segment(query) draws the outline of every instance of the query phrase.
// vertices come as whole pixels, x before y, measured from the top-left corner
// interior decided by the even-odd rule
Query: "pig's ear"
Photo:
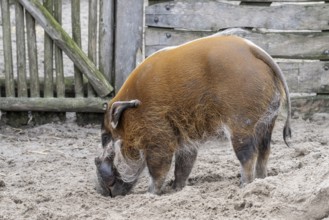
[[[110,109],[110,122],[113,129],[117,128],[118,125],[122,114],[127,108],[134,108],[140,105],[142,103],[138,100],[133,100],[129,101],[118,101],[113,103]]]

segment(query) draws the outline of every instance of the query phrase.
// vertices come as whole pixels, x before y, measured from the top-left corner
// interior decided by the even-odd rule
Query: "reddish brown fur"
[[[199,139],[204,135],[210,135],[216,133],[223,122],[237,134],[253,133],[254,125],[267,110],[278,84],[275,79],[270,68],[262,61],[254,57],[251,53],[248,46],[241,39],[233,37],[213,37],[193,42],[179,48],[159,52],[150,57],[135,70],[127,80],[118,94],[109,103],[110,107],[113,102],[136,99],[140,100],[142,105],[135,109],[128,109],[121,120],[121,126],[113,131],[108,120],[104,121],[106,128],[124,140],[123,147],[124,151],[128,156],[131,151],[127,149],[144,149],[151,145],[169,147],[174,151],[178,146],[178,140],[183,141]],[[249,119],[253,122],[248,126],[241,126],[242,115]]]
[[[109,120],[109,110],[105,116],[105,130],[113,135],[114,139],[123,139],[121,151],[125,157],[138,160],[140,149],[147,156],[152,151],[152,158],[165,157],[172,154],[186,143],[204,140],[211,136],[215,136],[223,125],[228,127],[233,137],[242,139],[257,135],[256,129],[272,103],[276,93],[281,93],[281,103],[285,96],[283,84],[280,79],[264,61],[255,57],[248,44],[241,38],[229,36],[217,36],[197,40],[173,49],[163,50],[152,55],[133,71],[116,96],[110,101],[108,106],[117,101],[126,101],[137,99],[142,103],[136,108],[129,108],[123,113],[117,128],[113,129]],[[239,151],[239,145],[233,145],[235,152]]]

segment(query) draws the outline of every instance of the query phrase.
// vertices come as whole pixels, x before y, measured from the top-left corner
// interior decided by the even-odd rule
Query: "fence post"
[[[88,57],[97,67],[97,7],[98,1],[96,0],[89,0],[89,4],[88,21]],[[95,92],[91,84],[89,82],[88,85],[88,97],[93,97],[95,96]]]
[[[113,58],[114,46],[114,30],[113,32],[114,26],[114,0],[100,0],[99,25],[99,69],[105,76],[112,86],[114,83]]]
[[[44,42],[44,81],[45,79],[44,86],[44,97],[53,97],[54,92],[53,81],[53,42],[50,36],[45,31]],[[52,16],[53,14],[53,4],[52,0],[44,0],[44,6],[48,11]]]
[[[72,34],[72,39],[76,42],[77,46],[81,48],[81,31],[80,12],[80,0],[71,0],[71,6]],[[83,77],[82,73],[79,68],[75,65],[74,64],[75,88],[75,97],[82,97],[84,96],[83,91]]]
[[[143,39],[143,20],[144,0],[121,0],[117,1],[116,14],[116,22],[115,45],[115,91],[117,92],[120,88],[128,76],[131,72],[136,66],[141,59],[142,55]]]
[[[55,59],[56,79],[56,89],[57,97],[64,97],[65,95],[65,91],[64,74],[63,57],[63,53],[61,49],[56,45],[54,45],[55,53]],[[62,0],[58,0],[54,1],[54,17],[61,26],[62,22]]]
[[[26,27],[27,37],[28,55],[29,63],[30,83],[30,89],[31,97],[40,97],[40,84],[38,72],[38,64],[36,40],[36,35],[35,22],[34,18],[30,15],[30,13],[26,11]]]
[[[26,64],[25,41],[24,14],[24,10],[21,4],[17,1],[15,5],[15,9],[16,31],[16,39],[17,61],[17,69],[18,93],[18,97],[27,97],[27,93],[26,74]]]
[[[3,28],[2,26],[3,34],[3,47],[4,53],[5,75],[5,96],[8,97],[14,97],[15,95],[14,83],[13,74],[12,45],[11,34],[10,15],[9,4],[9,0],[2,0],[1,5],[2,18]]]

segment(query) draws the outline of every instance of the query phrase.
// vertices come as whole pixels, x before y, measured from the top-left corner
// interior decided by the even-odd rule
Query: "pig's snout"
[[[111,193],[110,187],[114,185],[116,179],[114,171],[111,164],[105,159],[106,160],[102,160],[98,157],[96,157],[95,160],[95,164],[97,169],[97,173],[98,179],[100,185],[104,191],[105,194],[112,196]]]

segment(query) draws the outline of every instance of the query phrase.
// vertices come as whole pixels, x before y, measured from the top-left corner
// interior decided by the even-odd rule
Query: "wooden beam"
[[[237,27],[245,27],[262,28],[284,30],[329,30],[329,4],[314,4],[310,5],[294,4],[284,4],[270,7],[266,6],[235,5],[212,0],[204,0],[202,1],[176,1],[168,3],[162,3],[146,7],[146,25],[148,26],[190,30],[199,31],[216,31],[228,28]]]
[[[143,21],[144,0],[121,0],[117,2],[116,15],[115,54],[115,88],[116,92],[118,91],[128,76],[131,72],[142,59]]]
[[[32,75],[31,78],[27,78],[26,82],[27,84],[27,89],[30,90],[31,94],[31,97],[40,97],[40,93],[43,94],[44,94],[44,78],[42,77],[40,77],[39,90],[39,96],[32,96],[33,92],[35,82],[33,78],[32,80]],[[73,76],[69,76],[64,78],[65,89],[65,93],[70,95],[71,96],[75,94],[75,80]],[[0,88],[5,86],[5,79],[4,77],[0,77]],[[14,89],[17,89],[17,81],[18,80],[14,79],[14,85],[15,85]],[[86,89],[87,87],[87,83],[83,83],[82,88]]]
[[[39,111],[46,112],[44,111],[55,112],[104,112],[104,103],[109,100],[98,98],[15,98],[11,97],[9,98],[0,98],[0,110],[5,111]],[[297,111],[303,114],[307,115],[311,115],[317,112],[329,112],[329,93],[328,95],[316,96],[296,97],[292,97],[292,105],[293,111]]]
[[[88,57],[96,66],[97,64],[97,16],[97,7],[98,1],[96,0],[89,0],[89,4],[88,21]],[[95,92],[93,89],[91,84],[88,84],[88,97],[93,97],[95,96]]]
[[[162,3],[169,3],[175,0],[148,0],[148,5],[150,5]]]
[[[26,13],[26,24],[27,40],[28,54],[29,66],[29,70],[31,81],[31,97],[39,97],[40,95],[40,84],[38,72],[38,62],[37,53],[36,34],[35,21],[33,17],[27,12]]]
[[[329,60],[329,47],[328,42],[329,36],[329,32],[309,32],[297,33],[275,32],[269,32],[251,31],[239,28],[228,29],[224,31],[220,32],[190,31],[182,31],[169,29],[155,28],[147,28],[145,35],[146,57],[158,50],[170,46],[176,46],[183,43],[203,37],[213,35],[211,34],[226,35],[236,35],[250,40],[268,52],[272,56],[276,58],[293,59],[304,59],[325,60]]]
[[[68,56],[79,68],[86,76],[99,96],[103,97],[109,95],[113,90],[113,88],[108,82],[104,76],[88,58],[84,53],[72,39],[63,29],[47,10],[42,6],[38,0],[18,0],[25,8],[36,20],[52,38],[57,46],[59,46]]]
[[[109,82],[113,85],[115,78],[113,69],[114,37],[114,1],[104,0],[100,0],[99,26],[99,69],[105,76]]]
[[[108,100],[97,98],[0,98],[0,110],[5,111],[31,111],[54,112],[104,112],[103,108],[104,104]]]
[[[73,39],[76,43],[79,48],[81,48],[81,32],[80,13],[80,0],[71,0],[71,11],[72,31],[72,37]],[[75,87],[75,96],[78,97],[82,97],[84,96],[83,87],[83,76],[81,72],[78,67],[74,64]]]
[[[328,113],[329,111],[329,94],[325,95],[316,96],[304,97],[298,97],[292,98],[292,103],[293,111],[298,111],[299,113],[300,114],[304,115],[304,118],[308,118],[314,114],[315,113]]]
[[[328,75],[329,71],[329,62],[322,61],[312,62],[305,62],[283,61],[278,63],[284,74],[286,78],[290,91],[294,93],[319,93],[317,94],[325,93],[329,93],[329,79]]]

